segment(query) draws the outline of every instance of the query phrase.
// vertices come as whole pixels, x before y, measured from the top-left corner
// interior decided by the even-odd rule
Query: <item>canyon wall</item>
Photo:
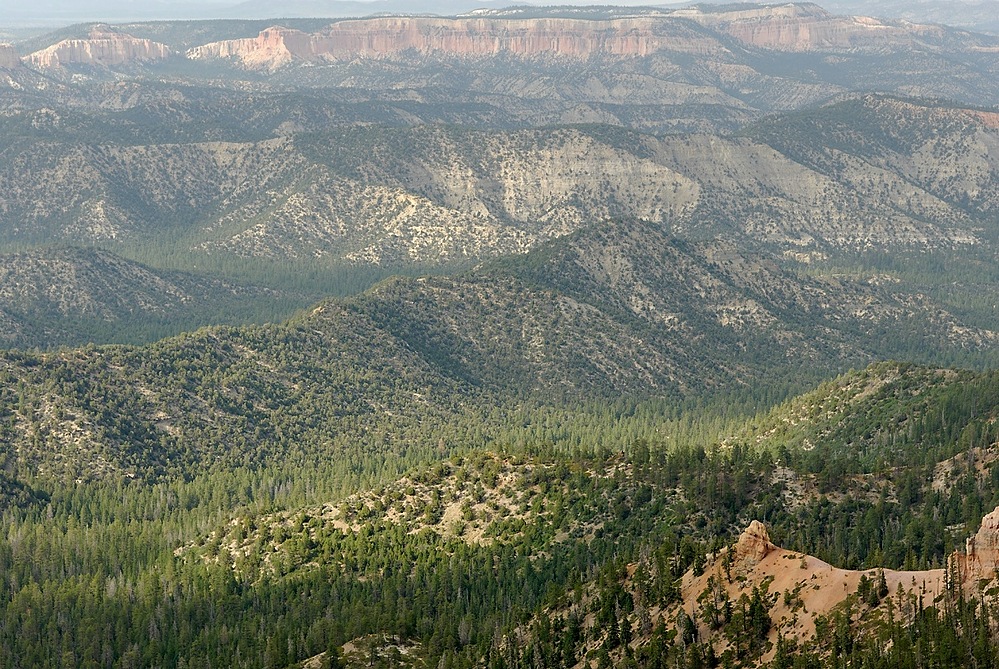
[[[801,52],[817,50],[829,50],[860,48],[876,43],[881,46],[911,44],[917,39],[937,37],[943,34],[943,28],[907,23],[886,23],[873,18],[858,16],[834,16],[817,6],[809,4],[763,7],[723,12],[704,12],[696,8],[678,10],[675,15],[684,17],[728,35],[747,45],[766,49]]]
[[[901,22],[885,22],[865,17],[834,16],[813,4],[792,4],[725,11],[706,11],[697,7],[604,20],[564,18],[530,18],[491,15],[487,12],[458,18],[424,17],[384,17],[339,21],[314,34],[277,26],[269,28],[252,37],[217,41],[187,50],[187,58],[230,60],[250,69],[276,69],[292,63],[349,61],[355,58],[392,58],[406,54],[460,58],[492,57],[505,54],[520,58],[549,57],[582,60],[596,56],[645,57],[660,52],[700,55],[727,53],[733,40],[755,48],[786,51],[878,49],[905,47],[921,42],[933,43],[946,38],[945,28]],[[65,40],[28,56],[27,61],[38,68],[74,64],[109,66],[166,58],[173,53],[167,45],[117,32],[105,25],[96,26],[88,38]]]

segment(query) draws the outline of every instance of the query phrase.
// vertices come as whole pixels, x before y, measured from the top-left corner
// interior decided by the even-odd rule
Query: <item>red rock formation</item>
[[[975,536],[967,539],[965,553],[955,552],[951,559],[950,568],[966,587],[973,586],[982,580],[991,580],[996,578],[999,565],[999,507],[983,518],[980,529]]]
[[[736,563],[744,567],[752,566],[765,558],[769,553],[777,548],[770,540],[766,527],[759,521],[753,520],[739,538],[734,548],[734,556]]]
[[[360,56],[375,56],[412,50],[423,53],[440,52],[462,56],[488,56],[504,53],[520,56],[553,55],[583,59],[596,54],[627,56],[645,56],[661,48],[661,41],[654,31],[655,20],[635,19],[597,22],[559,19],[503,20],[481,18],[463,19],[389,18],[371,20],[343,22],[334,25],[318,38],[322,52],[338,59]]]
[[[11,70],[22,66],[21,61],[16,51],[12,45],[3,43],[0,43],[0,69]]]
[[[492,17],[469,17],[453,19],[429,17],[388,17],[338,22],[321,32],[311,35],[279,27],[269,28],[256,37],[216,42],[189,50],[190,58],[231,58],[250,68],[277,68],[294,61],[348,60],[359,57],[372,58],[394,57],[407,53],[443,55],[453,57],[486,57],[504,53],[521,57],[549,56],[580,59],[596,56],[639,57],[666,50],[702,54],[726,48],[716,39],[690,26],[692,22],[760,48],[795,51],[912,45],[916,39],[942,33],[940,28],[903,23],[887,24],[870,18],[833,16],[814,5],[787,5],[723,12],[706,12],[696,8],[676,10],[668,14],[596,21],[551,18],[529,19],[508,19]]]
[[[276,26],[263,31],[255,38],[251,38],[221,41],[188,50],[187,56],[194,59],[217,58],[240,60],[245,66],[253,68],[275,68],[285,65],[294,60],[301,61],[313,61],[317,59],[315,36],[299,31]]]
[[[42,68],[56,67],[73,64],[80,64],[104,66],[116,66],[138,61],[148,61],[159,60],[169,57],[173,52],[166,45],[149,40],[136,38],[126,34],[115,32],[107,26],[99,25],[93,28],[88,38],[64,40],[43,50],[32,53],[27,58],[32,65]]]
[[[248,67],[279,67],[292,61],[347,60],[359,57],[374,58],[396,56],[406,53],[437,54],[460,57],[482,57],[505,54],[523,57],[548,56],[583,59],[596,55],[643,56],[665,49],[701,54],[716,47],[715,41],[691,31],[683,24],[667,19],[650,17],[604,21],[556,19],[514,20],[487,18],[450,19],[422,17],[390,17],[338,22],[319,34],[309,35],[279,27],[269,28],[255,38],[217,42],[192,49],[188,53],[189,58],[230,58],[238,60]]]

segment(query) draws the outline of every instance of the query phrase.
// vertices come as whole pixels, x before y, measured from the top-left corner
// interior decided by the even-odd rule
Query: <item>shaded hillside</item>
[[[798,468],[810,449],[791,440],[777,461],[769,444],[718,444],[713,424],[705,422],[693,440],[679,440],[681,430],[664,430],[654,441],[634,440],[620,453],[591,431],[569,449],[567,442],[502,452],[469,451],[446,460],[435,445],[434,462],[378,485],[361,485],[353,475],[392,463],[382,452],[326,449],[318,464],[292,451],[299,440],[272,439],[266,466],[208,468],[153,484],[113,476],[64,486],[46,478],[50,462],[40,462],[31,479],[51,496],[28,489],[0,521],[0,580],[13,596],[0,600],[0,657],[47,665],[57,656],[81,663],[104,655],[131,660],[140,655],[173,666],[244,658],[247,667],[284,666],[342,655],[348,663],[423,666],[561,665],[709,663],[728,654],[733,665],[752,666],[761,658],[832,666],[834,658],[885,658],[893,666],[915,666],[913,651],[927,655],[945,647],[955,656],[988,664],[994,644],[993,615],[976,596],[935,598],[948,556],[974,534],[976,557],[954,562],[975,587],[995,550],[996,519],[980,524],[983,513],[997,505],[999,449],[992,440],[953,443],[948,430],[990,424],[997,412],[995,374],[977,375],[883,365],[839,379],[774,411],[774,421],[841,425],[847,443],[867,440],[872,419],[894,424],[895,414],[858,386],[887,389],[903,378],[897,397],[925,399],[924,412],[948,419],[943,431],[927,424],[926,440],[948,445],[949,452],[912,444],[909,460],[867,476],[851,473],[820,489],[825,473]],[[233,350],[212,351],[191,336],[163,346],[190,345],[201,357],[183,361],[190,388],[201,382],[233,401],[235,384],[200,375],[197,368],[225,369]],[[83,371],[76,360],[11,360],[38,379],[59,368],[46,386],[49,399],[64,395]],[[5,397],[5,425],[18,425],[27,406],[39,415],[72,415],[72,409],[36,405],[27,388],[7,381],[22,398]],[[205,414],[211,438],[228,445],[212,457],[231,458],[239,446],[223,414]],[[434,400],[424,389],[423,427],[399,443],[417,454],[420,439],[432,439]],[[838,393],[855,399],[800,417],[795,408]],[[731,551],[725,548],[754,517],[766,520],[778,551],[757,523]],[[395,411],[400,408],[373,391],[377,373],[367,373],[363,396]],[[402,396],[426,382],[419,370],[398,382]],[[315,374],[339,385],[351,382],[314,363]],[[98,621],[117,630],[99,639],[85,631]],[[17,472],[17,455],[8,450],[2,461],[6,473]],[[360,421],[372,432],[387,427],[368,413]],[[378,334],[349,323],[362,343]],[[891,444],[875,440],[866,449],[891,454]],[[287,379],[270,369],[275,397]],[[44,425],[36,428],[36,441],[54,444]],[[163,364],[161,355],[146,350],[145,365]],[[110,367],[134,364],[126,355],[108,361]],[[285,338],[289,352],[303,350],[302,341]],[[334,348],[323,360],[348,356]],[[282,402],[288,415],[303,405]],[[52,621],[53,634],[34,633]],[[331,414],[309,414],[322,423]],[[54,624],[69,609],[75,616]]]
[[[271,318],[294,308],[295,300],[276,291],[239,285],[178,272],[158,271],[126,260],[104,251],[63,248],[25,252],[3,256],[0,262],[0,307],[7,321],[0,339],[8,347],[53,347],[57,345],[78,345],[93,341],[143,341],[158,338],[200,325]]]
[[[663,225],[678,236],[701,238],[723,234],[792,258],[837,260],[858,253],[962,253],[965,257],[994,255],[997,170],[993,156],[999,130],[989,112],[868,95],[761,123],[735,139],[705,135],[654,137],[603,126],[504,131],[422,125],[414,127],[351,126],[372,108],[359,106],[344,119],[344,103],[296,95],[247,97],[228,93],[210,101],[199,94],[165,90],[154,96],[124,84],[117,96],[149,95],[144,113],[21,112],[3,119],[6,168],[0,170],[0,242],[23,244],[54,240],[100,244],[158,264],[251,266],[272,260],[390,266],[447,265],[527,250],[542,242],[609,218],[635,218]],[[316,131],[336,118],[344,127]],[[269,111],[251,111],[264,102]]]
[[[328,302],[284,326],[205,329],[139,348],[89,348],[39,356],[7,354],[4,361],[10,421],[4,426],[7,442],[16,445],[15,469],[53,477],[160,476],[199,468],[315,460],[343,453],[391,458],[408,448],[425,453],[437,445],[498,436],[513,423],[491,417],[489,406],[507,407],[532,398],[551,404],[620,396],[686,398],[762,383],[781,388],[818,374],[901,352],[933,358],[971,349],[987,359],[995,333],[964,326],[932,303],[896,296],[875,286],[804,278],[788,273],[764,256],[742,254],[729,244],[681,242],[644,222],[594,227],[521,257],[455,277],[388,280],[358,298]]]
[[[765,448],[776,454],[798,452],[814,466],[825,467],[836,461],[842,474],[871,473],[902,465],[916,466],[949,458],[960,450],[985,447],[999,439],[994,427],[994,408],[999,400],[994,374],[978,375],[970,372],[945,369],[932,369],[901,363],[882,363],[823,384],[816,390],[775,408],[752,423],[744,433],[732,435],[726,444]]]
[[[944,202],[974,216],[969,222],[990,239],[996,235],[996,214],[999,208],[995,178],[997,146],[995,131],[999,126],[999,115],[987,110],[957,108],[942,102],[907,100],[881,96],[867,96],[834,103],[791,117],[761,123],[747,132],[817,172],[859,189],[873,178],[883,183],[867,190],[870,194],[928,219],[940,219],[937,209]],[[890,181],[878,175],[896,175]]]

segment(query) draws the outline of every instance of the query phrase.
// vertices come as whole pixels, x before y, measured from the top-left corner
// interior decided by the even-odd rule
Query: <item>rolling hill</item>
[[[929,300],[916,300],[867,283],[807,278],[782,270],[776,262],[720,242],[691,243],[675,239],[649,223],[598,225],[529,253],[456,276],[389,279],[356,298],[328,301],[284,325],[205,329],[140,347],[85,348],[42,355],[4,354],[8,403],[23,397],[18,409],[9,408],[6,438],[15,447],[14,470],[59,479],[68,466],[77,478],[129,475],[156,478],[198,468],[315,459],[346,452],[393,458],[404,450],[426,451],[436,439],[460,442],[471,433],[499,437],[510,425],[490,418],[488,406],[514,407],[521,402],[553,405],[622,396],[690,398],[762,384],[777,387],[893,355],[938,359],[971,353],[973,360],[989,360],[997,333],[965,325]]]
[[[7,254],[0,261],[0,297],[6,325],[0,338],[6,347],[26,348],[80,345],[93,341],[136,342],[162,337],[199,325],[245,322],[285,311],[293,299],[276,291],[240,285],[178,272],[157,271],[100,250],[67,247]]]

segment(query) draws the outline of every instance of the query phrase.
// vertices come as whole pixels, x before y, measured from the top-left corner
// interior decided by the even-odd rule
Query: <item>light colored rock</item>
[[[736,558],[740,561],[749,561],[758,562],[777,547],[770,540],[766,527],[759,520],[753,520],[740,537],[735,546]]]
[[[723,12],[705,12],[695,8],[683,10],[679,13],[703,25],[717,29],[746,44],[767,49],[798,52],[830,49],[837,50],[871,46],[874,42],[884,46],[890,44],[901,45],[912,44],[918,37],[941,34],[943,30],[936,26],[885,23],[869,17],[834,16],[815,5],[788,4],[783,6],[753,7],[747,9]]]
[[[277,68],[293,61],[339,61],[362,57],[375,58],[401,55],[407,52],[462,57],[482,57],[506,54],[521,57],[549,56],[578,59],[599,55],[626,57],[647,55],[665,49],[700,52],[710,48],[708,39],[697,39],[686,30],[682,41],[674,34],[675,22],[654,18],[640,18],[605,21],[587,21],[564,19],[517,20],[485,18],[388,17],[338,22],[322,32],[311,35],[278,27],[269,28],[253,38],[216,42],[189,50],[187,56],[194,59],[219,58],[236,59],[249,68]]]
[[[188,50],[189,59],[232,59],[251,69],[276,69],[294,62],[348,61],[357,58],[400,57],[407,53],[453,57],[485,57],[503,54],[524,58],[552,57],[582,60],[597,56],[642,57],[663,51],[703,54],[725,50],[718,40],[691,25],[695,23],[720,32],[754,47],[788,51],[838,50],[910,45],[921,38],[942,36],[943,28],[905,23],[886,23],[866,17],[833,16],[815,5],[786,5],[722,12],[705,12],[698,8],[680,9],[668,14],[593,21],[558,18],[519,19],[477,16],[456,18],[422,17],[384,17],[337,22],[321,32],[310,34],[275,26],[260,33],[257,37],[216,42]]]
[[[11,70],[18,68],[22,66],[20,59],[15,49],[12,45],[4,43],[0,43],[0,69]]]
[[[187,57],[194,59],[210,59],[215,58],[240,60],[244,66],[254,69],[276,69],[293,61],[310,62],[317,59],[317,55],[314,36],[300,31],[274,26],[263,31],[255,38],[228,40],[216,42],[188,50]]]
[[[41,68],[53,68],[68,65],[118,66],[136,62],[161,60],[173,55],[172,50],[166,45],[146,39],[139,39],[127,34],[117,32],[105,25],[98,25],[93,28],[88,38],[64,40],[45,49],[30,54],[27,58],[33,66]]]

